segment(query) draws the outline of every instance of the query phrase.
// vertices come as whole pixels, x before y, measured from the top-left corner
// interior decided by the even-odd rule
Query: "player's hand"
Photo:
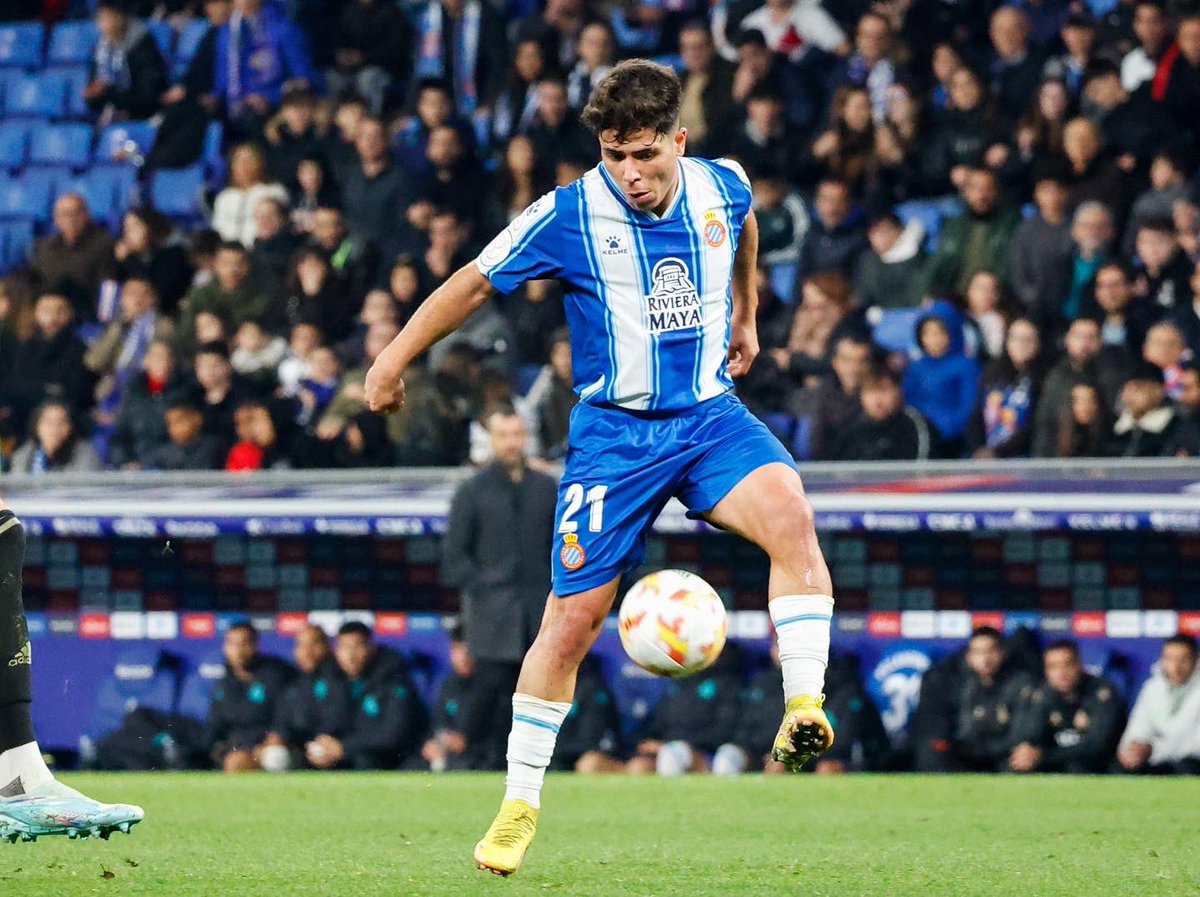
[[[1035,770],[1040,762],[1041,756],[1041,750],[1028,743],[1020,743],[1012,752],[1009,765],[1012,770],[1018,772],[1031,772]]]
[[[728,372],[730,376],[735,378],[743,376],[747,373],[760,351],[756,328],[753,324],[748,325],[735,323],[732,326],[728,355]]]
[[[1149,759],[1152,751],[1152,746],[1144,742],[1134,741],[1122,746],[1118,752],[1118,759],[1124,769],[1131,771],[1135,771],[1143,767]]]
[[[403,406],[405,399],[405,386],[402,378],[387,375],[376,366],[372,366],[367,375],[365,383],[365,401],[371,411],[385,415],[395,413]]]

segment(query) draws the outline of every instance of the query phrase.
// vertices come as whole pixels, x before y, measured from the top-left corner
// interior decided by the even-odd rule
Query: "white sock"
[[[769,602],[769,611],[776,631],[783,674],[785,700],[804,694],[815,696],[822,694],[830,644],[830,627],[833,605],[833,597],[816,595],[793,595],[777,597]]]
[[[513,695],[513,720],[506,757],[508,765],[505,800],[521,800],[536,808],[540,806],[540,792],[543,785],[545,773],[553,754],[556,738],[562,724],[571,708],[571,703],[553,702],[518,693]]]
[[[675,740],[662,745],[656,757],[656,771],[658,775],[669,777],[682,776],[690,770],[693,760],[692,749],[688,743],[680,740]]]
[[[5,789],[15,780],[19,778],[22,791],[28,792],[52,780],[53,776],[44,761],[39,747],[36,742],[30,742],[0,753],[0,789]],[[4,796],[17,796],[13,794]]]

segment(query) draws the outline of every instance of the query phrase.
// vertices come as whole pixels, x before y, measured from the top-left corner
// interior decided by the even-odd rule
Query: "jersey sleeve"
[[[483,250],[475,261],[478,270],[501,292],[510,293],[529,280],[556,276],[562,272],[561,252],[558,237],[557,191],[552,191],[537,199],[495,237]]]
[[[722,185],[729,196],[735,212],[742,216],[751,208],[753,197],[750,180],[742,165],[737,161],[726,158],[713,160],[713,168],[717,177],[721,180]]]

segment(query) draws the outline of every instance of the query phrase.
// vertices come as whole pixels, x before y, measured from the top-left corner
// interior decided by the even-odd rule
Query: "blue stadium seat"
[[[62,81],[42,76],[26,75],[9,80],[5,89],[5,111],[8,116],[41,118],[58,118],[62,116],[65,105],[65,86]]]
[[[102,683],[98,692],[87,734],[94,741],[118,728],[126,714],[140,708],[151,709],[168,715],[174,711],[179,685],[179,678],[169,658],[159,649],[147,646],[124,650],[118,655],[113,671]]]
[[[925,247],[929,252],[935,251],[942,223],[947,218],[961,214],[963,207],[962,201],[955,195],[936,199],[922,200],[913,200],[899,205],[895,208],[895,212],[905,224],[914,219],[920,221],[926,232]]]
[[[0,26],[0,66],[31,69],[41,66],[43,59],[43,47],[45,40],[45,27],[39,22],[20,22]]]
[[[205,176],[203,168],[199,164],[185,168],[177,169],[158,169],[152,176],[150,188],[150,201],[155,208],[167,215],[178,218],[196,219],[203,215],[201,204],[202,197],[205,186]]]
[[[203,660],[191,671],[185,677],[180,693],[178,705],[179,714],[197,720],[205,720],[208,716],[212,687],[225,676],[224,658],[220,652],[214,652]]]
[[[88,83],[88,67],[76,65],[52,68],[45,71],[44,78],[62,83],[64,95],[65,118],[79,120],[91,120],[93,113],[82,94]]]
[[[872,338],[876,343],[887,351],[907,353],[915,347],[914,324],[922,309],[893,309],[884,311],[878,323],[873,327]]]
[[[75,193],[83,197],[93,218],[98,221],[108,224],[114,223],[120,217],[120,207],[117,202],[115,186],[107,168],[92,168],[83,175],[61,183],[55,198],[65,193]]]
[[[27,167],[19,176],[24,179],[27,185],[39,190],[44,187],[48,191],[52,203],[65,189],[66,185],[75,178],[69,166],[42,166],[40,167]]]
[[[137,147],[137,152],[143,156],[148,152],[154,141],[157,129],[148,122],[128,122],[108,126],[101,132],[95,149],[94,160],[98,163],[110,164],[123,162],[116,156],[131,140]]]
[[[35,128],[32,134],[29,158],[31,163],[47,165],[63,165],[78,169],[87,166],[91,158],[92,130],[89,125],[78,123],[42,124]]]
[[[0,177],[0,218],[11,218],[38,221],[48,220],[50,216],[51,202],[49,186],[46,182],[36,183],[28,182],[22,177]]]
[[[7,273],[27,260],[29,249],[34,239],[33,221],[10,221],[0,222],[0,271]]]
[[[5,121],[0,123],[0,167],[15,170],[21,168],[25,163],[29,141],[30,123],[21,121]]]
[[[224,180],[226,162],[223,150],[223,127],[221,123],[213,121],[209,123],[206,129],[203,146],[202,162],[210,178],[215,181]]]
[[[187,67],[195,56],[201,42],[207,33],[209,25],[206,19],[199,18],[191,20],[184,25],[178,35],[175,48],[175,71],[178,76],[186,72]]]
[[[51,32],[47,56],[48,64],[85,64],[90,61],[99,37],[96,25],[90,20],[62,22],[55,26]]]

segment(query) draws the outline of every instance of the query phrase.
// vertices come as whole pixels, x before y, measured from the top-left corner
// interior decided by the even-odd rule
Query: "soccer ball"
[[[619,610],[619,633],[625,651],[638,666],[654,674],[676,678],[690,675],[709,667],[719,656],[726,640],[727,622],[725,609],[716,591],[703,578],[682,570],[663,570],[642,578],[627,593]]]

